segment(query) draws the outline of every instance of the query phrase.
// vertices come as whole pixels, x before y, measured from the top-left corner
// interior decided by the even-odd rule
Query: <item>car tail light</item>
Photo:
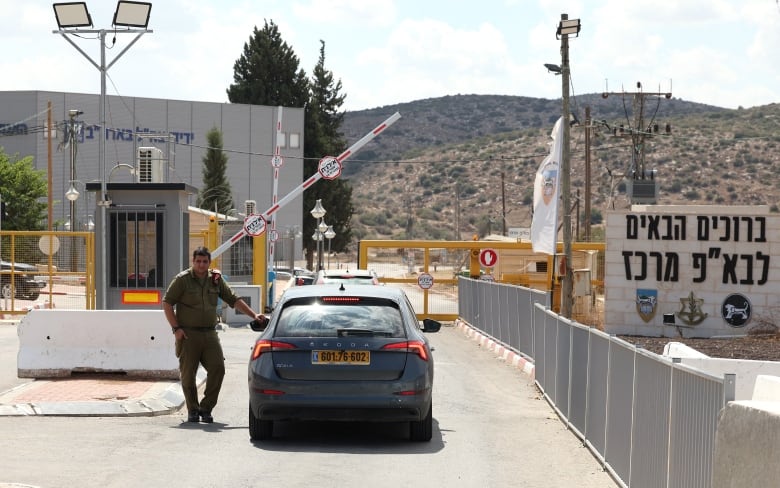
[[[321,298],[322,302],[331,303],[353,303],[360,302],[361,298],[357,297],[353,297],[331,296],[326,296]]]
[[[251,356],[251,360],[254,360],[258,358],[264,353],[274,351],[295,349],[297,347],[295,345],[279,341],[276,341],[264,339],[256,342]]]
[[[402,342],[388,344],[382,347],[383,350],[394,350],[407,352],[417,354],[422,360],[427,361],[429,360],[428,351],[423,341],[406,341]]]

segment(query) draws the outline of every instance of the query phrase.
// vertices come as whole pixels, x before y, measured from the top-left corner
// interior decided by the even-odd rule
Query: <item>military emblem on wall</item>
[[[703,312],[702,307],[704,300],[695,296],[692,291],[688,296],[680,299],[681,305],[681,310],[675,314],[685,325],[692,326],[700,324],[703,320],[707,318],[708,314]]]
[[[752,308],[748,298],[741,294],[729,294],[721,305],[721,313],[724,320],[726,322],[731,326],[737,328],[743,327],[750,321]]]
[[[645,322],[650,322],[655,315],[657,308],[657,290],[643,289],[636,289],[636,308],[640,317]]]

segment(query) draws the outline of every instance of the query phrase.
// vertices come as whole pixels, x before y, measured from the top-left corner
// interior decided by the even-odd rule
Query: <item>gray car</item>
[[[249,396],[249,432],[252,439],[263,440],[272,438],[274,421],[355,421],[406,422],[410,427],[410,439],[416,441],[430,441],[432,436],[432,392],[434,364],[429,343],[423,332],[437,332],[442,324],[427,318],[420,324],[406,295],[400,288],[343,284],[305,286],[288,289],[277,305],[268,324],[252,323],[253,330],[265,329],[255,343],[248,368]]]
[[[9,299],[13,296],[18,299],[35,300],[40,296],[40,289],[47,285],[44,281],[36,279],[37,268],[35,266],[18,262],[13,263],[4,261],[0,261],[0,297]]]

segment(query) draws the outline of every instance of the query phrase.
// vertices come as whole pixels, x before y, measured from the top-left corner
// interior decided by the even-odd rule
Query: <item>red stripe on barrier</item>
[[[386,124],[382,124],[373,131],[373,132],[375,135],[377,134],[386,128],[387,126]]]

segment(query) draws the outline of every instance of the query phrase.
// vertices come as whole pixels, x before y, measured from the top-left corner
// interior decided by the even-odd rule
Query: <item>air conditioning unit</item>
[[[164,182],[165,176],[165,161],[163,158],[163,152],[159,148],[153,147],[139,147],[137,150],[137,175],[139,183],[160,183]]]
[[[255,200],[246,200],[245,203],[245,213],[248,217],[248,215],[255,214],[257,209],[257,204]]]

